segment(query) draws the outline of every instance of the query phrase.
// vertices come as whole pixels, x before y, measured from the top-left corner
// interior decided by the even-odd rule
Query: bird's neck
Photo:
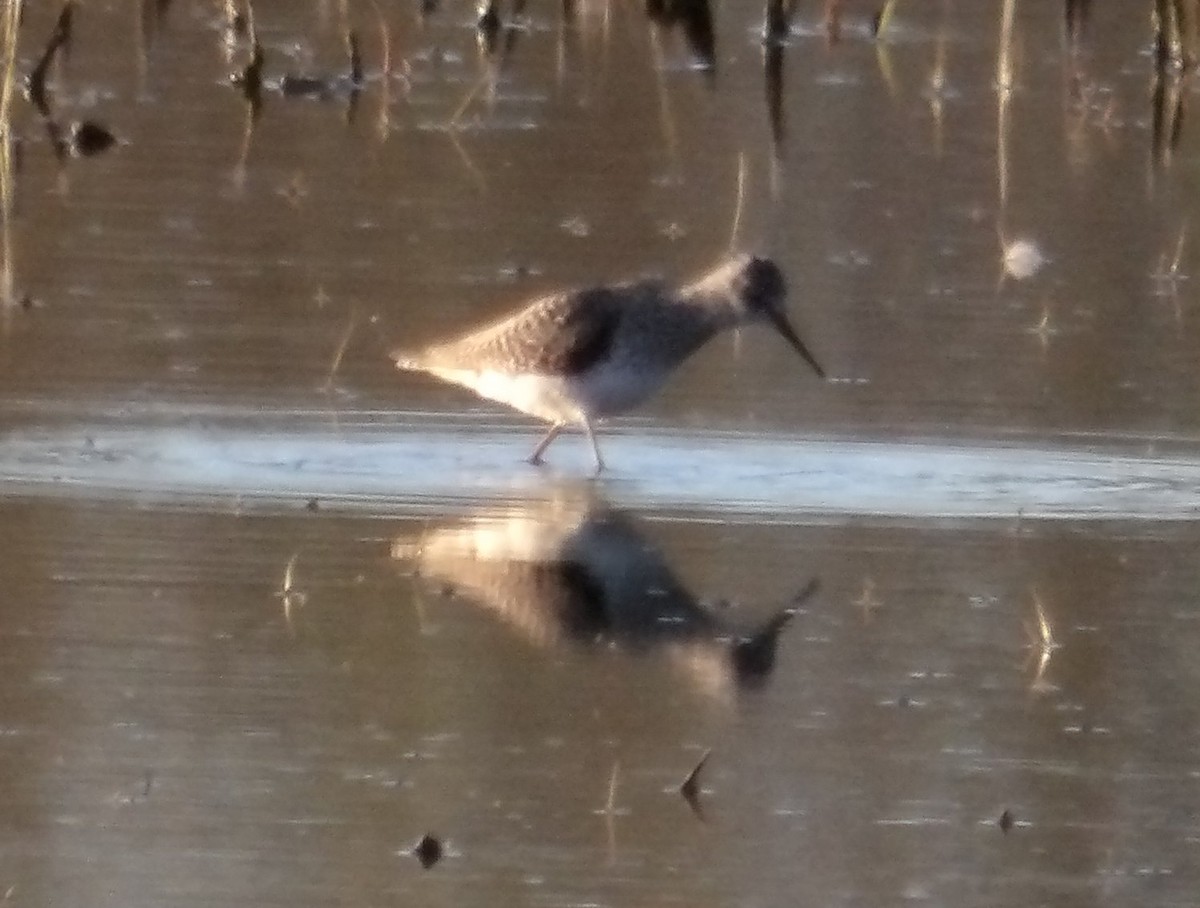
[[[647,331],[638,335],[636,343],[645,343],[654,348],[647,355],[647,359],[673,365],[687,358],[719,333],[737,324],[739,320],[732,300],[729,282],[713,281],[709,275],[697,281],[670,292],[662,292]]]
[[[701,277],[696,281],[681,288],[677,297],[681,304],[703,311],[706,317],[703,321],[709,336],[723,330],[734,327],[743,320],[739,311],[730,277],[726,269],[721,268]]]

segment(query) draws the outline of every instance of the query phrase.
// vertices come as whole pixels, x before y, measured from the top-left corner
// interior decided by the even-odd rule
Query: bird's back
[[[434,345],[414,356],[392,354],[399,367],[428,372],[438,377],[473,389],[476,393],[551,422],[569,422],[627,412],[657,391],[677,366],[716,332],[722,324],[721,308],[706,304],[703,298],[683,295],[654,280],[559,293],[537,299],[512,315],[452,341]]]
[[[449,368],[566,377],[574,377],[586,372],[612,353],[630,309],[662,294],[659,285],[648,282],[557,293],[535,300],[517,312],[457,339],[434,345],[415,355],[397,352],[392,356],[402,368],[433,370]]]

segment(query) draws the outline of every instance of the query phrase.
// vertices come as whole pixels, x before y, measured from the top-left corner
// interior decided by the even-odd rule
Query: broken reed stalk
[[[326,381],[322,389],[326,393],[330,392],[333,388],[335,376],[351,339],[357,322],[357,307],[353,307],[350,318],[336,350],[328,372]]]
[[[362,60],[356,32],[349,28],[345,33],[344,38],[347,54],[348,78],[352,88],[361,86],[363,78]]]
[[[1200,60],[1200,0],[1154,0],[1155,52],[1156,65],[1160,71],[1172,65],[1184,70],[1192,70]]]
[[[1155,0],[1155,29],[1156,33],[1155,50],[1156,65],[1160,70],[1165,68],[1173,57],[1174,39],[1176,34],[1174,12],[1172,0]]]
[[[380,80],[380,100],[376,124],[377,134],[381,142],[387,138],[391,130],[390,114],[392,66],[391,58],[392,40],[390,27],[377,1],[370,0],[377,22],[381,47]],[[410,87],[405,79],[406,88]]]
[[[371,4],[376,16],[381,46],[381,70],[385,80],[391,75],[391,55],[392,41],[390,27],[377,1],[371,0]]]
[[[1196,66],[1200,41],[1200,0],[1161,0],[1156,4],[1159,33],[1157,55],[1160,67],[1169,61],[1184,70],[1190,70]]]
[[[1181,55],[1181,66],[1187,70],[1193,69],[1197,64],[1200,53],[1200,0],[1176,0],[1176,17],[1180,33]]]
[[[897,0],[886,0],[877,20],[875,37],[878,39],[888,30],[895,13],[895,9],[897,5]]]
[[[20,0],[4,0],[3,21],[0,27],[0,41],[2,41],[4,57],[4,69],[2,89],[0,89],[0,131],[7,145],[10,134],[10,121],[12,101],[15,94],[17,40],[20,12]]]
[[[258,42],[253,6],[253,0],[246,0],[246,29],[247,35],[252,45],[257,46]]]
[[[1000,39],[997,62],[996,84],[999,91],[1006,93],[1012,90],[1014,77],[1013,73],[1012,50],[1016,0],[1004,0],[1001,13]]]
[[[728,250],[732,253],[736,247],[739,234],[744,205],[747,170],[747,164],[745,152],[741,151],[738,156],[737,189],[735,206],[729,241]]]
[[[998,98],[997,117],[997,173],[999,206],[998,223],[1002,225],[1008,196],[1008,106],[1011,98],[1014,79],[1012,53],[1016,0],[1004,0],[1001,13],[1000,36],[997,54],[996,89]],[[1003,235],[1002,227],[998,228]]]
[[[13,100],[15,96],[16,60],[20,11],[20,0],[4,0],[4,7],[0,14],[3,18],[0,33],[4,56],[3,84],[0,88],[0,233],[3,245],[3,261],[0,273],[0,307],[6,308],[14,302],[12,252],[10,226],[13,192],[13,142],[11,116]]]
[[[602,814],[610,817],[614,815],[616,809],[615,804],[620,772],[620,765],[619,760],[614,762],[610,775],[606,801]]]
[[[667,149],[668,158],[672,166],[672,173],[678,173],[679,169],[677,136],[671,106],[666,77],[666,67],[659,37],[659,26],[653,23],[649,23],[652,60],[656,76],[657,92],[659,100],[661,129]]]

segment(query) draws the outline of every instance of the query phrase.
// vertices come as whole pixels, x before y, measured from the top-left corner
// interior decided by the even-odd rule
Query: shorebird
[[[628,411],[655,393],[682,362],[719,332],[753,322],[768,321],[822,379],[825,373],[791,326],[785,310],[786,286],[781,270],[769,259],[739,254],[683,287],[672,288],[659,281],[643,281],[559,292],[533,300],[513,314],[460,338],[431,346],[416,354],[397,349],[390,354],[399,369],[424,372],[551,423],[548,431],[534,449],[528,461],[539,465],[547,448],[569,423],[581,426],[590,440],[598,472],[605,468],[596,438],[595,424],[598,419]]]

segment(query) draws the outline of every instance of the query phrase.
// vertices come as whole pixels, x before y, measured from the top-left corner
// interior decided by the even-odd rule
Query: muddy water
[[[247,54],[223,46],[213,3],[88,5],[49,84],[55,117],[103,119],[122,143],[99,158],[57,160],[33,109],[23,107],[9,267],[29,306],[4,309],[0,329],[0,779],[0,892],[17,905],[460,904],[563,905],[1191,904],[1198,886],[1196,639],[1199,339],[1193,287],[1196,131],[1185,118],[1170,145],[1174,84],[1155,92],[1144,13],[1098,10],[1076,43],[1063,33],[1061,4],[1019,4],[1014,25],[1014,91],[998,102],[999,4],[903,4],[883,42],[870,41],[866,10],[848,4],[840,41],[830,44],[815,9],[801,9],[778,60],[763,60],[760,10],[714,7],[715,67],[703,70],[681,27],[651,27],[636,4],[579,3],[572,19],[535,4],[489,55],[479,50],[467,5],[387,5],[392,72],[383,74],[376,13],[354,8],[367,76],[358,97],[284,98],[281,76],[343,67],[336,3],[256,3],[268,83],[256,115],[223,79]],[[713,343],[651,404],[605,429],[610,475],[593,482],[585,442],[565,437],[542,472],[521,463],[537,432],[525,421],[449,388],[390,372],[382,350],[447,334],[529,294],[573,283],[654,273],[683,277],[724,253],[735,221],[740,155],[746,172],[737,241],[776,256],[793,283],[792,316],[834,380],[818,384],[775,338],[753,329]],[[37,4],[23,26],[22,70],[32,69],[56,10]],[[445,859],[426,872],[408,850],[427,831],[445,839]],[[677,794],[680,781],[709,749],[696,811]]]

